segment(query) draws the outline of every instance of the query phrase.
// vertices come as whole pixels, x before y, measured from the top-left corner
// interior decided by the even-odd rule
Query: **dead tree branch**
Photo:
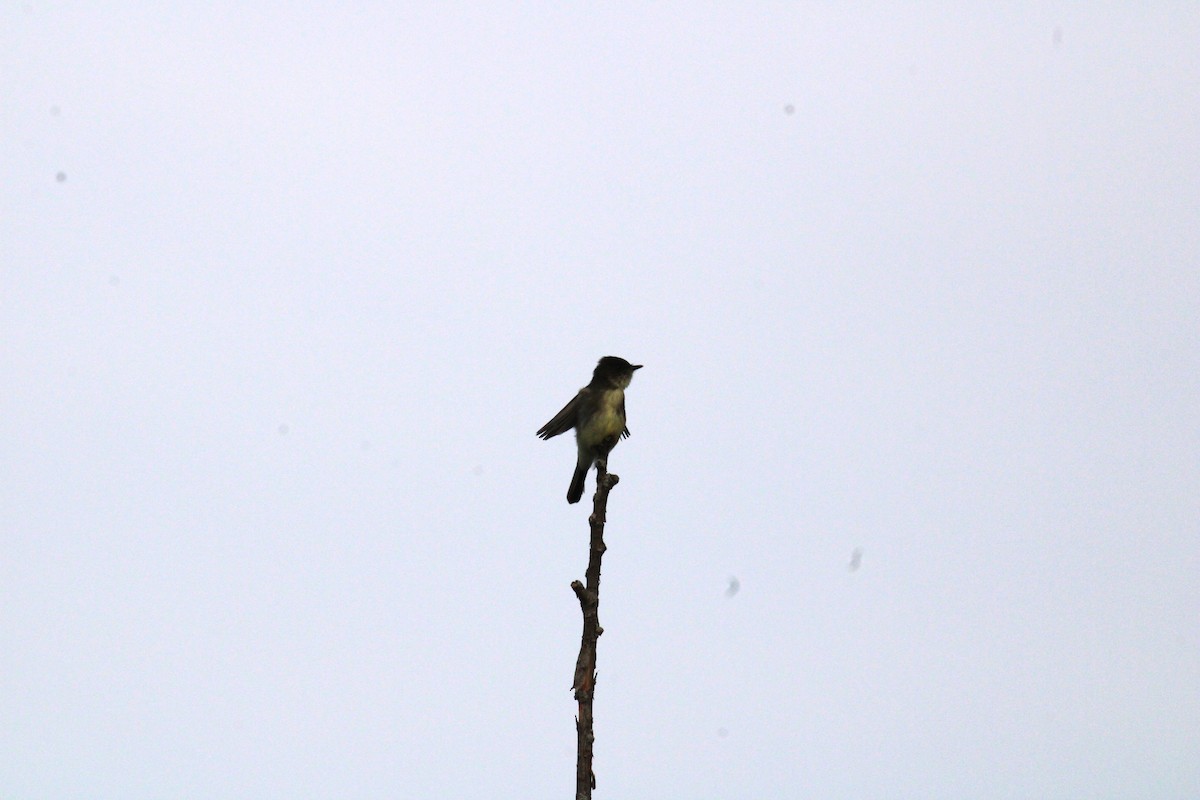
[[[577,580],[570,584],[580,603],[583,619],[582,639],[574,673],[573,692],[578,704],[578,713],[576,721],[577,741],[576,800],[590,800],[595,784],[593,768],[593,701],[596,681],[597,641],[603,630],[599,623],[598,615],[601,562],[606,548],[603,538],[608,494],[620,479],[607,471],[605,458],[597,461],[597,488],[594,498],[594,508],[589,518],[590,532],[589,560],[585,575],[586,585]]]

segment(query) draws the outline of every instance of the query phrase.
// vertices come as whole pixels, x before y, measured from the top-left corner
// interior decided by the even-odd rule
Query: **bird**
[[[605,458],[621,438],[631,436],[626,421],[624,391],[630,385],[634,372],[643,367],[614,356],[605,356],[598,361],[590,383],[582,388],[555,416],[537,431],[537,437],[546,440],[575,428],[578,449],[577,462],[567,494],[568,503],[575,504],[581,499],[587,472],[598,459]]]

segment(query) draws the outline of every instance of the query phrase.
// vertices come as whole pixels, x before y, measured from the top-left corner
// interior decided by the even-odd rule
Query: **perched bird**
[[[619,357],[607,356],[599,360],[590,383],[581,389],[570,402],[536,433],[541,439],[548,439],[575,428],[578,451],[576,468],[567,493],[567,501],[573,504],[581,499],[587,472],[598,458],[605,458],[620,438],[631,435],[626,423],[624,390],[630,385],[633,375],[643,365],[634,365]]]

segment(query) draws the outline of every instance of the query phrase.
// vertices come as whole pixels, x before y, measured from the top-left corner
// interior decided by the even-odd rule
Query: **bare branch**
[[[597,641],[603,630],[599,623],[598,615],[601,562],[606,548],[603,538],[608,494],[619,481],[618,476],[608,473],[605,457],[597,461],[596,489],[593,511],[589,518],[590,532],[589,559],[585,575],[586,585],[577,580],[570,584],[580,603],[583,619],[583,627],[580,650],[577,658],[572,689],[578,704],[577,726],[577,755],[576,800],[590,800],[595,778],[592,766],[594,737],[593,722],[593,701],[596,681]]]

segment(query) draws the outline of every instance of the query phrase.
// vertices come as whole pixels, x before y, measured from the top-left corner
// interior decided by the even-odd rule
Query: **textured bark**
[[[580,650],[576,662],[573,686],[574,696],[578,704],[578,712],[576,720],[577,740],[576,800],[590,800],[596,782],[593,767],[593,702],[596,682],[597,640],[603,632],[598,616],[601,561],[606,548],[603,538],[607,501],[610,490],[619,480],[618,476],[607,473],[605,458],[597,461],[597,488],[594,498],[594,508],[589,518],[590,532],[589,557],[585,576],[586,584],[576,580],[571,585],[580,603],[583,619],[583,628]]]

